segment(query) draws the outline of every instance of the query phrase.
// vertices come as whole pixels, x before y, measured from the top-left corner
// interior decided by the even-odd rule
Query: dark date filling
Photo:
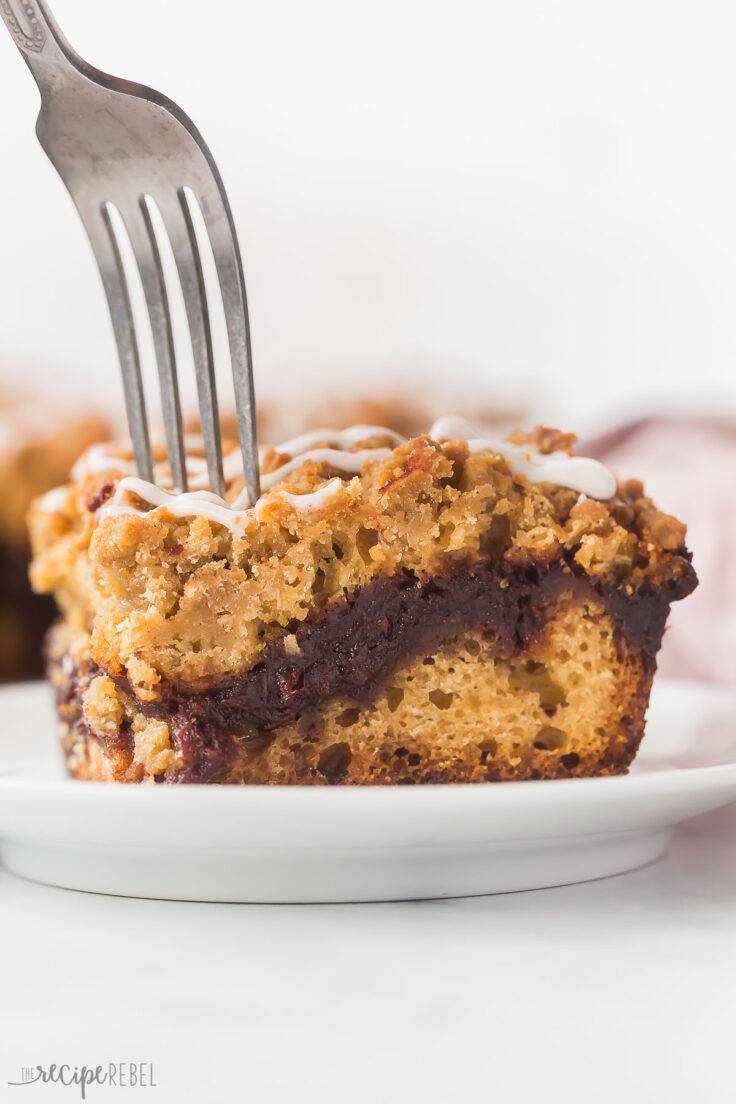
[[[346,699],[360,705],[371,701],[396,670],[466,632],[482,633],[492,654],[515,659],[536,639],[548,618],[550,606],[563,594],[604,603],[628,645],[639,650],[645,664],[653,668],[671,602],[689,594],[698,583],[694,571],[685,557],[679,581],[661,588],[643,588],[630,595],[610,585],[602,585],[562,564],[527,567],[480,567],[421,580],[408,573],[380,577],[353,594],[348,600],[331,604],[289,627],[299,648],[288,654],[281,643],[267,646],[257,664],[225,685],[197,692],[169,684],[163,686],[158,702],[138,705],[143,712],[169,720],[174,744],[183,766],[171,781],[206,782],[226,770],[239,756],[239,745],[254,750],[267,745],[276,729],[299,721],[306,740],[317,737],[320,712],[331,699]]]

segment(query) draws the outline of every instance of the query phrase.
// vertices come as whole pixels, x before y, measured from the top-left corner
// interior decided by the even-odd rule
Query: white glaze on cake
[[[98,512],[98,517],[145,512],[126,501],[131,493],[155,509],[163,508],[176,517],[203,516],[234,531],[242,528],[250,517],[258,517],[272,494],[301,512],[308,512],[319,508],[343,487],[343,478],[337,477],[315,492],[297,494],[273,489],[307,460],[327,464],[346,478],[359,474],[366,462],[387,458],[393,449],[384,446],[349,452],[351,446],[374,437],[388,438],[395,446],[406,444],[406,439],[387,427],[356,425],[342,431],[322,429],[309,432],[278,445],[275,451],[290,458],[261,479],[263,497],[252,508],[245,490],[230,504],[208,490],[206,463],[203,457],[188,455],[187,462],[190,490],[183,494],[173,494],[164,489],[167,483],[166,464],[156,465],[156,485],[135,477],[134,463],[115,455],[116,445],[96,446],[86,452],[74,468],[73,476],[78,479],[86,473],[122,475],[111,498]],[[572,457],[562,452],[543,454],[531,446],[516,445],[483,437],[461,418],[446,416],[436,420],[428,435],[438,441],[465,440],[472,455],[488,450],[505,458],[513,474],[525,476],[531,483],[551,483],[566,487],[591,498],[608,499],[616,492],[616,483],[612,473],[596,460],[583,457]],[[242,455],[236,447],[224,457],[223,465],[226,483],[242,476]],[[52,510],[61,501],[54,490],[41,503],[41,508]],[[189,449],[202,445],[198,438],[187,438]],[[266,450],[262,449],[260,457],[262,463]]]
[[[130,514],[140,515],[147,512],[125,503],[129,495],[133,495],[150,505],[154,510],[165,507],[169,514],[182,518],[202,515],[207,517],[212,521],[232,529],[242,526],[248,512],[235,510],[223,499],[209,491],[201,491],[173,494],[135,476],[126,476],[118,482],[114,494],[98,512],[100,517]]]
[[[38,503],[39,507],[43,512],[50,513],[60,512],[66,505],[69,494],[69,486],[61,486],[52,489],[45,493]]]
[[[482,437],[463,419],[453,416],[445,416],[434,423],[429,434],[437,440],[466,440],[471,454],[489,450],[501,455],[506,459],[513,473],[523,475],[532,483],[551,483],[566,487],[592,498],[603,500],[611,498],[616,493],[616,480],[610,471],[600,462],[590,458],[573,456],[561,451],[544,454],[529,446],[512,444],[506,441],[497,441]]]
[[[126,500],[131,493],[149,504],[154,510],[165,507],[168,513],[179,518],[202,516],[235,532],[243,528],[251,516],[259,517],[263,509],[269,502],[268,498],[262,497],[253,508],[238,506],[238,500],[230,504],[212,492],[202,491],[172,494],[136,477],[126,476],[118,484],[112,497],[98,510],[98,517],[129,515],[142,515],[149,512],[130,505]],[[337,477],[316,491],[302,494],[294,494],[284,491],[275,492],[275,496],[288,502],[297,512],[308,513],[319,508],[343,488],[343,480]]]
[[[336,477],[321,488],[313,492],[300,494],[296,494],[285,491],[277,492],[277,497],[293,506],[298,512],[307,513],[319,509],[328,501],[336,496],[344,487],[343,479]],[[253,511],[256,517],[260,517],[264,507],[268,505],[270,499],[262,497],[256,504]]]

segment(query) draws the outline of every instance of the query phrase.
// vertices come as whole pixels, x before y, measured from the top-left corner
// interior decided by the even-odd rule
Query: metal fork
[[[36,129],[38,139],[69,190],[92,245],[106,294],[120,359],[127,414],[137,470],[142,479],[153,481],[153,465],[136,332],[119,222],[124,226],[140,275],[149,314],[158,371],[165,431],[173,485],[180,492],[188,487],[170,305],[158,235],[161,220],[173,251],[185,306],[194,359],[204,446],[211,489],[221,497],[224,493],[222,451],[209,312],[201,251],[198,244],[192,204],[198,204],[211,244],[222,297],[228,335],[245,478],[251,504],[260,496],[259,470],[249,322],[242,264],[232,215],[221,178],[208,147],[192,122],[174,102],[146,86],[116,78],[94,68],[75,53],[63,36],[43,0],[0,0],[0,12],[39,87],[42,101]]]

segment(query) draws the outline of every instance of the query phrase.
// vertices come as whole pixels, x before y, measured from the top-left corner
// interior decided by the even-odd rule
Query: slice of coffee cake
[[[39,500],[31,516],[36,589],[55,594],[63,614],[48,641],[49,676],[55,688],[69,772],[77,778],[125,781],[260,783],[411,783],[553,778],[623,773],[637,752],[668,607],[696,586],[682,524],[657,510],[636,481],[620,484],[599,463],[571,455],[572,437],[542,429],[500,443],[477,438],[467,425],[446,417],[411,442],[382,427],[358,426],[340,433],[319,430],[262,453],[263,496],[252,508],[248,505],[236,448],[226,447],[227,501],[208,493],[201,451],[190,447],[190,493],[169,495],[162,462],[154,486],[135,478],[129,452],[95,448],[80,460],[65,495]]]

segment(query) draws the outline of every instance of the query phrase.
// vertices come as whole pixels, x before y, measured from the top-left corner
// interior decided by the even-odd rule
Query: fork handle
[[[0,14],[17,46],[42,89],[46,85],[52,82],[52,68],[58,69],[60,65],[69,70],[77,69],[74,63],[77,56],[64,37],[45,3],[40,0],[0,0]]]

